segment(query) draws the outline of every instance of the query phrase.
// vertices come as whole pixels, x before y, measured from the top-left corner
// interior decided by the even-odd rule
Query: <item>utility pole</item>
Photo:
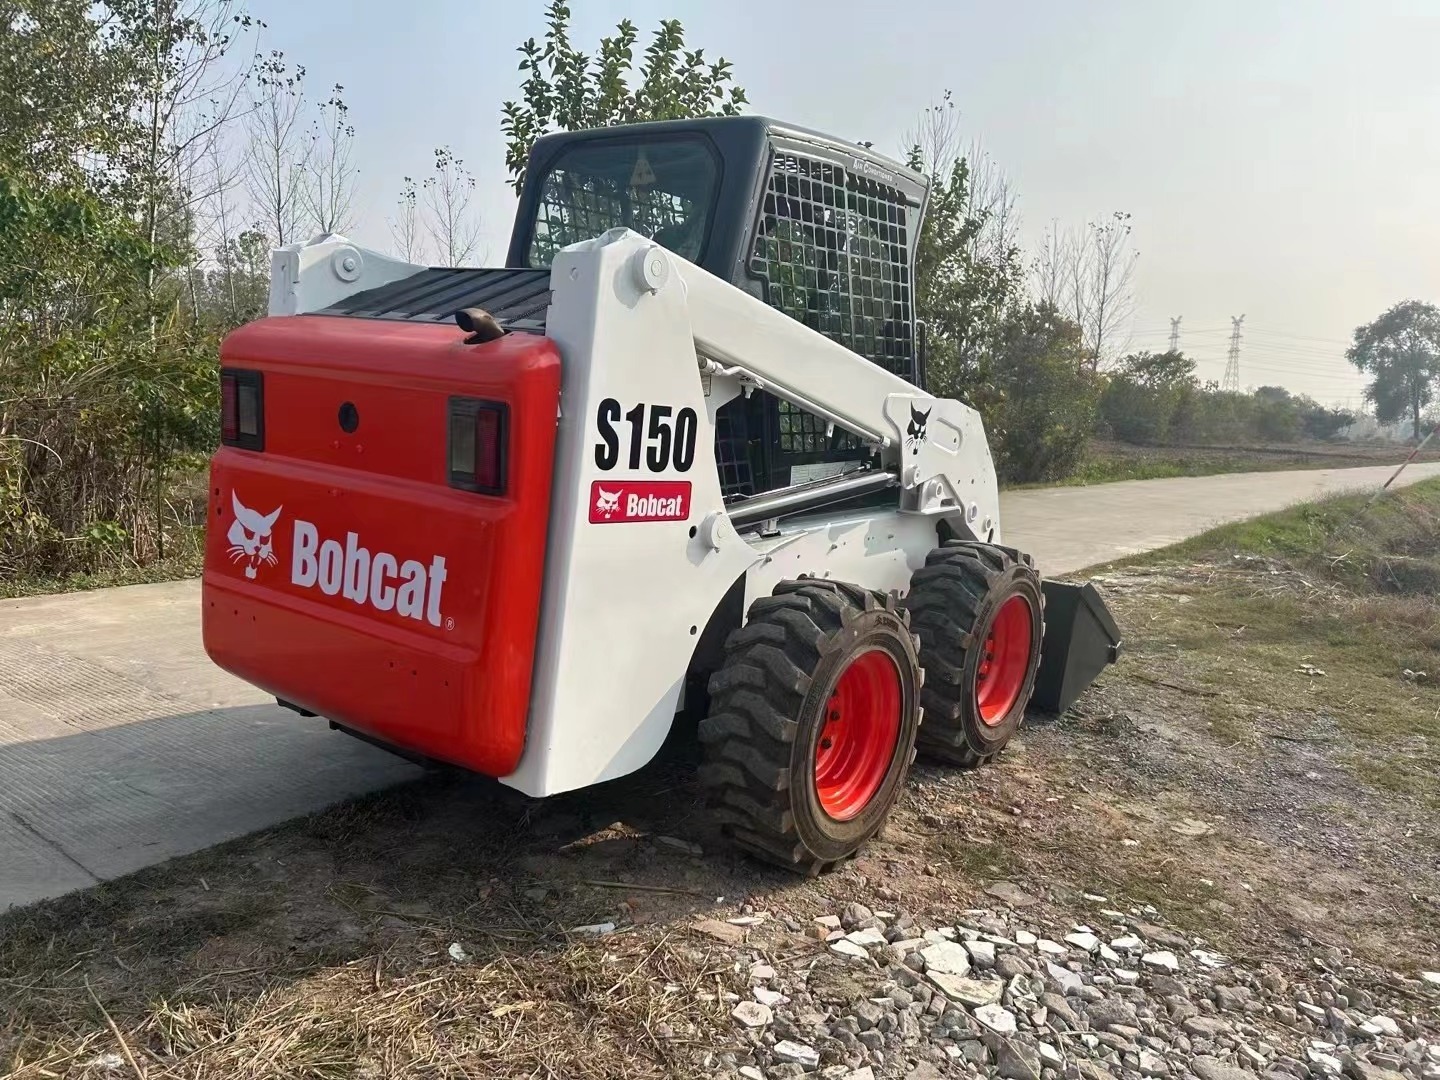
[[[1240,372],[1239,363],[1241,332],[1241,326],[1245,317],[1243,313],[1240,317],[1232,317],[1232,332],[1229,346],[1227,366],[1221,388],[1225,392],[1240,393]]]
[[[1179,339],[1180,325],[1182,317],[1178,316],[1170,319],[1171,329],[1169,343],[1169,352],[1176,353],[1179,349]]]

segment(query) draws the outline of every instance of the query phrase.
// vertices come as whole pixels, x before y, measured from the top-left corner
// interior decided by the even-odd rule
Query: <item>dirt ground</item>
[[[1014,883],[1037,899],[1035,916],[1078,920],[1100,895],[1113,904],[1149,904],[1171,924],[1241,962],[1304,976],[1317,949],[1399,975],[1440,970],[1440,621],[1430,573],[1440,566],[1440,484],[1422,484],[1379,509],[1380,526],[1357,531],[1354,499],[1233,529],[1098,575],[1125,637],[1125,654],[1064,718],[1034,716],[997,764],[968,773],[918,763],[886,834],[841,871],[804,881],[737,856],[709,824],[690,777],[692,748],[682,743],[639,775],[587,792],[535,803],[494,784],[440,775],[71,896],[0,916],[0,1067],[7,1076],[340,1077],[479,1076],[635,1077],[711,1075],[714,1054],[739,1043],[722,992],[736,984],[742,927],[727,921],[761,912],[796,929],[855,900],[935,921],[984,902],[995,883]]]

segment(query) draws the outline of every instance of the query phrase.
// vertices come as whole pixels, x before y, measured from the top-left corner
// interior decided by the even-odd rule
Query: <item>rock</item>
[[[1440,972],[1422,971],[1420,977],[1422,981],[1434,986],[1440,986]]]
[[[1379,1029],[1383,1034],[1393,1038],[1402,1038],[1403,1034],[1398,1024],[1390,1017],[1380,1014],[1371,1017],[1368,1022],[1372,1026]]]
[[[1095,953],[1099,948],[1101,943],[1099,938],[1094,933],[1086,931],[1068,934],[1065,938],[1065,942],[1087,953]]]
[[[896,1009],[901,1010],[906,1010],[913,1004],[915,999],[912,993],[902,988],[897,987],[891,989],[886,995]]]
[[[1111,1029],[1117,1025],[1134,1026],[1138,1020],[1134,1008],[1118,997],[1103,999],[1088,1006],[1087,1014],[1091,1024],[1097,1031]]]
[[[1297,1001],[1296,1006],[1299,1012],[1317,1021],[1322,1021],[1327,1017],[1324,1009],[1307,1001]]]
[[[786,1062],[774,1066],[770,1069],[769,1076],[770,1080],[803,1080],[806,1070],[801,1064]]]
[[[762,962],[758,962],[752,965],[749,973],[751,978],[763,982],[768,981],[776,977],[776,970],[770,965]]]
[[[1201,1080],[1254,1080],[1254,1076],[1245,1070],[1226,1064],[1213,1057],[1201,1056],[1194,1059],[1190,1064],[1190,1069]]]
[[[1064,1069],[1064,1058],[1061,1052],[1053,1045],[1044,1041],[1040,1041],[1037,1046],[1044,1066],[1058,1070]]]
[[[996,947],[994,943],[981,940],[971,940],[964,943],[964,947],[969,955],[973,966],[979,968],[992,968],[996,962]]]
[[[752,994],[757,1002],[772,1009],[791,1000],[786,995],[762,986],[757,986],[752,989]]]
[[[1147,953],[1142,956],[1142,963],[1155,969],[1174,972],[1179,970],[1179,962],[1174,953],[1169,951],[1156,951],[1158,952]]]
[[[1082,1026],[1079,1018],[1064,997],[1054,993],[1047,993],[1042,996],[1041,1000],[1050,1015],[1049,1023],[1053,1026],[1058,1026],[1055,1021],[1059,1018],[1069,1030],[1079,1030]]]
[[[869,955],[866,949],[844,938],[831,943],[829,947],[832,952],[854,959],[869,959]]]
[[[1188,987],[1180,980],[1169,975],[1156,974],[1151,976],[1150,985],[1155,993],[1167,997],[1173,996],[1188,1000],[1190,994]]]
[[[924,959],[926,972],[935,972],[960,976],[966,976],[971,968],[970,956],[964,947],[949,941],[943,941],[930,945],[920,951]]]
[[[1397,1071],[1387,1068],[1356,1058],[1349,1058],[1343,1064],[1344,1073],[1355,1080],[1402,1080],[1403,1074]]]
[[[1037,943],[1038,939],[1036,935],[1026,930],[1017,930],[1014,935],[1014,939],[1017,945],[1024,947],[1032,947]]]
[[[1196,1037],[1213,1038],[1230,1032],[1231,1026],[1227,1021],[1218,1018],[1199,1016],[1194,1016],[1187,1019],[1182,1023],[1181,1028],[1186,1034]]]
[[[694,924],[694,929],[706,935],[727,945],[737,946],[744,943],[746,931],[743,927],[735,926],[723,921],[714,919],[701,919]]]
[[[751,1066],[743,1066],[738,1071],[739,1076],[745,1080],[766,1080],[765,1074],[758,1068]]]
[[[985,1028],[1000,1035],[1012,1035],[1018,1031],[1015,1015],[1008,1010],[997,1004],[993,1004],[974,1009],[974,1016]]]
[[[849,932],[844,939],[864,949],[887,944],[887,940],[880,930],[870,928]]]
[[[1110,947],[1119,952],[1139,952],[1144,948],[1145,942],[1140,938],[1132,934],[1111,939]]]
[[[1116,968],[1112,970],[1112,974],[1116,981],[1123,986],[1133,986],[1138,985],[1140,978],[1140,972],[1122,968]]]
[[[1004,984],[994,980],[978,980],[937,972],[929,972],[926,977],[945,998],[973,1009],[1000,1002]]]
[[[1167,1076],[1171,1070],[1164,1058],[1150,1050],[1140,1050],[1139,1055],[1139,1070],[1143,1076],[1152,1077],[1160,1077]]]
[[[1215,986],[1214,991],[1216,1004],[1222,1011],[1233,1012],[1243,1012],[1246,1005],[1251,999],[1251,992],[1248,987],[1240,986]]]
[[[1029,975],[1031,970],[1030,963],[1017,954],[1007,952],[997,956],[994,967],[997,974],[1006,980]]]
[[[815,925],[824,929],[827,933],[831,931],[843,929],[841,919],[837,916],[831,915],[817,916],[812,920]]]
[[[1047,982],[1052,983],[1062,995],[1069,995],[1079,991],[1084,984],[1080,975],[1056,964],[1047,961],[1046,968]]]
[[[1101,958],[1105,962],[1113,965],[1121,963],[1121,958],[1119,954],[1107,944],[1100,942],[1098,951]]]
[[[819,1052],[809,1045],[787,1039],[778,1042],[773,1049],[774,1056],[781,1062],[799,1065],[803,1068],[812,1069],[818,1067],[820,1060]]]
[[[1063,957],[1067,956],[1069,951],[1065,946],[1053,941],[1046,939],[1039,939],[1036,944],[1037,949],[1044,954],[1056,957]]]
[[[1217,953],[1201,949],[1192,949],[1189,954],[1204,966],[1213,969],[1218,969],[1226,967],[1227,961],[1225,957]]]
[[[1022,908],[1032,906],[1039,902],[1039,898],[1035,897],[1011,882],[998,882],[986,888],[985,893],[1014,908]]]
[[[1005,1080],[1041,1080],[1042,1059],[1037,1041],[1028,1036],[1018,1035],[996,1040],[995,1053],[997,1075]]]
[[[741,1001],[732,1011],[731,1016],[746,1028],[757,1029],[765,1027],[771,1024],[774,1018],[771,1008],[758,1002],[750,1001]]]
[[[874,919],[874,915],[871,909],[857,902],[847,904],[840,918],[840,925],[848,931],[853,931],[863,927]]]
[[[874,1073],[870,1066],[866,1065],[857,1069],[844,1073],[841,1080],[875,1080]]]
[[[858,1039],[861,1045],[872,1051],[878,1051],[883,1049],[885,1042],[884,1034],[877,1030],[871,1030],[862,1031],[859,1035]]]
[[[1324,1074],[1335,1076],[1339,1076],[1343,1070],[1342,1062],[1336,1057],[1311,1045],[1306,1050],[1306,1057],[1313,1067],[1318,1069]]]
[[[1190,946],[1188,941],[1183,935],[1154,924],[1137,921],[1134,925],[1134,931],[1148,941],[1162,945],[1171,949],[1188,950]]]

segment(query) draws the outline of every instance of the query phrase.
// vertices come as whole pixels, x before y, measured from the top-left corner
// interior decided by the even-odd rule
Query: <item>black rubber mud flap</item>
[[[1039,668],[1031,701],[1035,708],[1054,714],[1064,713],[1105,668],[1119,659],[1122,645],[1120,631],[1099,593],[1091,582],[1083,585],[1043,578],[1041,584],[1045,600],[1046,623]]]

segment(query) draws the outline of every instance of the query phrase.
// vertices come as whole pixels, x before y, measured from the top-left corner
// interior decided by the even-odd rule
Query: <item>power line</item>
[[[1228,354],[1227,365],[1222,383],[1222,390],[1235,393],[1240,392],[1240,377],[1239,360],[1241,333],[1241,326],[1245,317],[1243,313],[1240,317],[1231,317],[1232,331]]]

